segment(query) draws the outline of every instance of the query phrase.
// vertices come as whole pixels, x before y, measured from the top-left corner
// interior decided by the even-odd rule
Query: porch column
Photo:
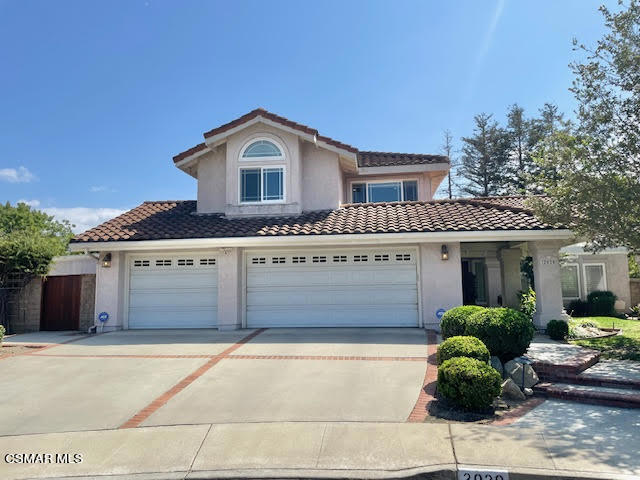
[[[504,305],[508,307],[515,308],[519,307],[519,298],[518,294],[521,289],[521,276],[520,272],[521,252],[521,248],[504,248],[500,253],[502,268],[503,290],[504,300]]]
[[[420,247],[420,278],[419,293],[421,300],[422,317],[424,328],[440,330],[440,319],[438,315],[438,310],[446,310],[463,304],[462,289],[462,274],[460,248],[460,243],[447,243],[448,253],[448,260],[442,260],[441,243],[422,243]]]
[[[502,283],[500,263],[495,253],[492,253],[485,258],[485,263],[487,271],[487,296],[488,306],[493,307],[499,306],[498,298],[502,293]]]
[[[536,242],[529,242],[529,252],[532,256],[536,297],[536,311],[534,315],[534,323],[537,327],[545,328],[548,322],[553,319],[563,319],[567,317],[563,312],[563,306],[561,288],[561,276],[559,258],[559,250],[562,245],[560,243],[551,241],[538,241]]]
[[[222,248],[218,257],[218,330],[233,330],[242,328],[242,291],[241,287],[242,279],[242,252],[240,248]]]

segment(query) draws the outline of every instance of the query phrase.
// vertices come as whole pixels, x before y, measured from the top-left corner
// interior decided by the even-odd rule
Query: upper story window
[[[249,144],[242,152],[241,159],[250,160],[280,160],[284,158],[284,156],[281,150],[274,142],[264,139],[260,139]]]
[[[240,168],[240,202],[245,203],[255,203],[282,202],[284,199],[284,167],[258,167],[254,168]]]
[[[377,182],[359,183],[352,183],[352,203],[381,202],[416,201],[418,197],[417,192],[417,180],[408,180],[404,181]]]

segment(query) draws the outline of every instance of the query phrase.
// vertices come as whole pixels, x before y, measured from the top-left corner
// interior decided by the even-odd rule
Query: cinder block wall
[[[630,278],[630,288],[631,306],[634,306],[640,304],[640,278]]]
[[[10,293],[8,301],[8,324],[10,333],[20,333],[40,331],[41,298],[42,292],[42,280],[39,276],[29,281],[26,286],[19,290]]]
[[[94,325],[95,303],[96,275],[86,274],[82,276],[79,322],[79,330],[83,331],[87,331],[90,326]]]

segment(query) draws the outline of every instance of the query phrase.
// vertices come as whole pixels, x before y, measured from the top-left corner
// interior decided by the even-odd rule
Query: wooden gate
[[[70,275],[66,276],[57,276],[47,277],[43,285],[41,316],[41,330],[49,331],[70,330],[78,330],[79,326],[81,287],[82,275]]]

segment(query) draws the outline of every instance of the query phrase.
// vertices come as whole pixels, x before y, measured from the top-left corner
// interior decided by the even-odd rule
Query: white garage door
[[[130,329],[149,328],[209,328],[217,326],[217,278],[218,278],[216,257],[204,254],[182,254],[178,255],[152,256],[134,256],[130,260],[129,305],[128,323]]]
[[[418,308],[416,258],[414,250],[383,249],[363,250],[312,251],[255,253],[249,252],[247,256],[247,327],[306,327],[399,326],[418,327]]]

